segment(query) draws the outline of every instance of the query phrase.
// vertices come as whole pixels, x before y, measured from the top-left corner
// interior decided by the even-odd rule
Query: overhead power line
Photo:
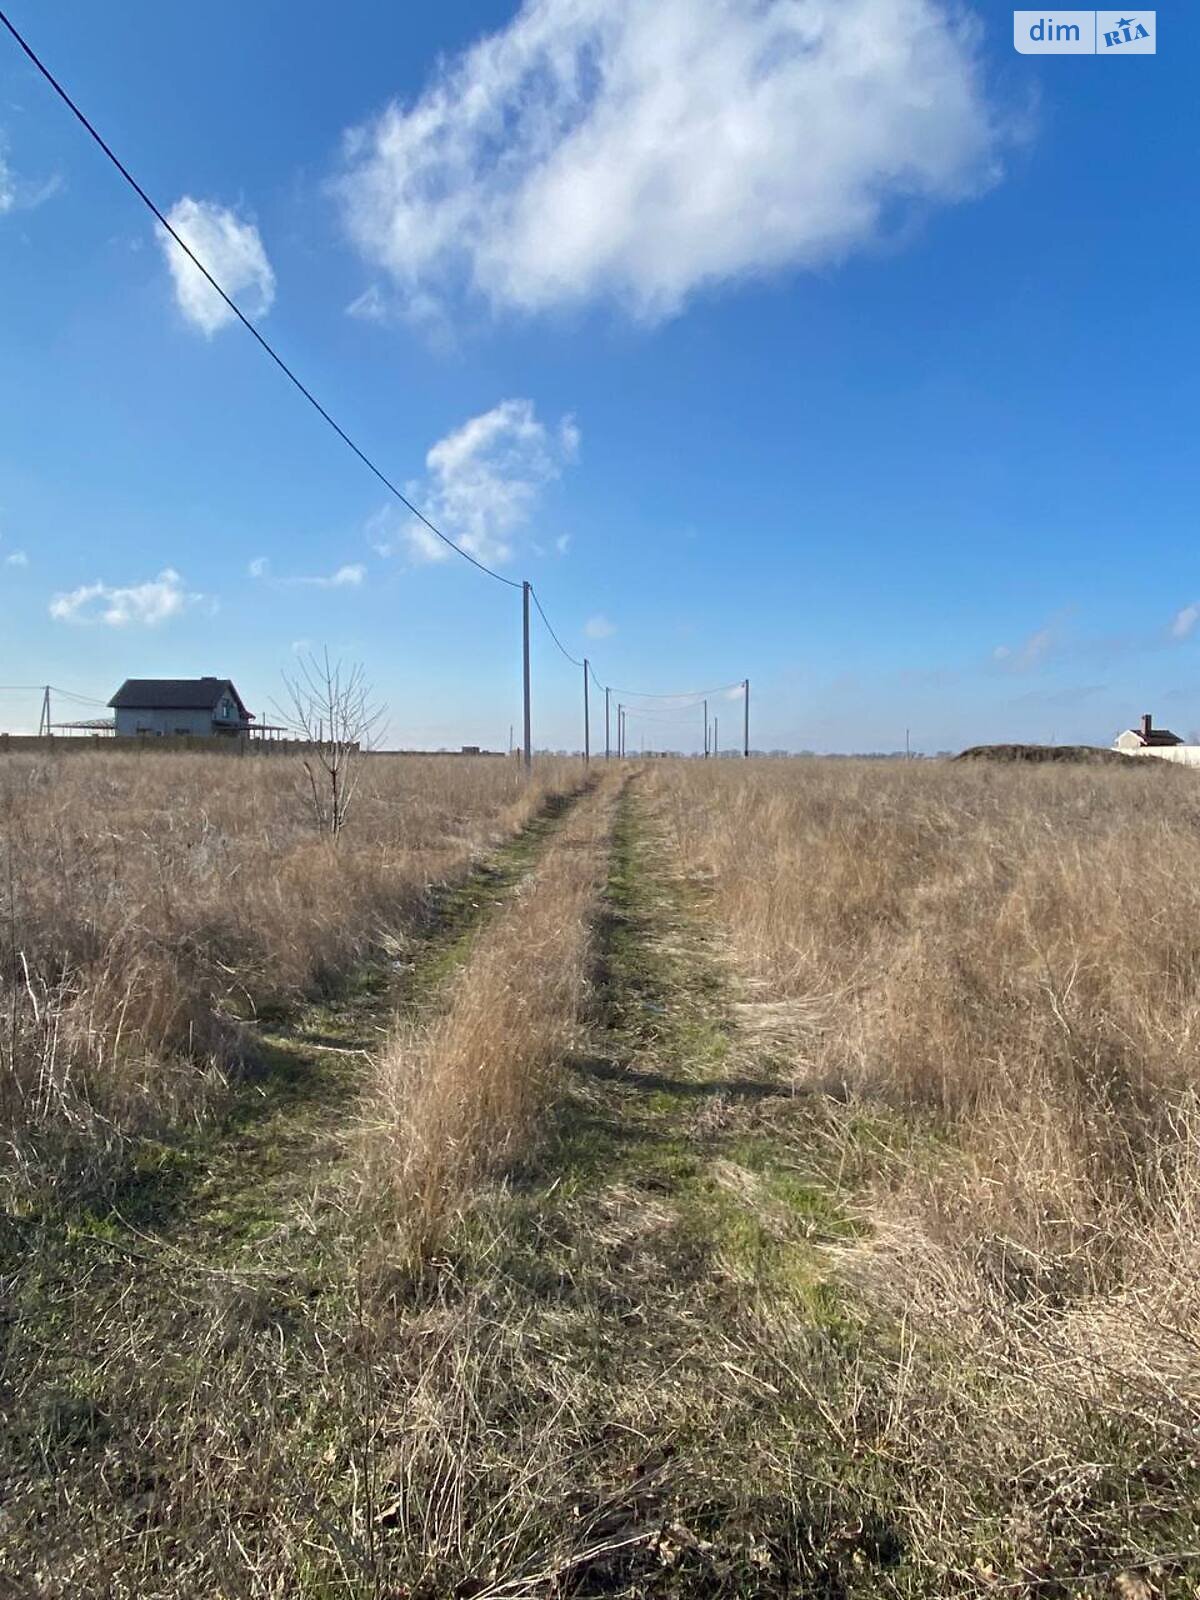
[[[52,691],[60,697],[82,704],[95,707],[107,707],[107,702],[96,698],[82,695],[75,692],[66,690],[54,685],[49,685]]]
[[[42,684],[32,685],[0,685],[0,693],[43,693],[48,686],[59,697],[90,706],[105,707],[107,702],[64,689],[58,686]]]
[[[717,689],[682,691],[673,694],[651,693],[630,690],[604,684],[589,660],[587,668],[597,688],[637,698],[676,701],[701,700],[707,695],[714,695],[742,687],[741,682],[726,684]],[[585,661],[572,655],[562,643],[554,629],[541,603],[535,588],[531,584],[531,597],[553,641],[562,655],[574,666],[584,668]],[[682,705],[678,709],[687,709]]]
[[[625,689],[615,686],[609,686],[614,694],[628,695],[636,698],[670,700],[700,699],[735,690],[741,690],[743,686],[742,681],[732,682],[713,689],[702,689],[691,691],[682,691],[676,694],[653,694]],[[637,707],[629,708],[636,711]]]
[[[555,645],[568,662],[585,670],[584,696],[586,720],[587,674],[605,692],[607,721],[609,696],[614,693],[638,699],[682,702],[743,687],[739,684],[728,684],[712,690],[699,690],[670,694],[615,688],[602,682],[589,661],[574,656],[562,643],[531,584],[504,577],[446,534],[405,495],[338,422],[285,361],[177,231],[173,225],[1,8],[0,21],[18,47],[157,221],[272,362],[347,447],[396,500],[445,545],[484,574],[507,587],[523,591],[525,598],[525,660],[526,758],[529,753],[529,636],[528,601],[531,597]],[[102,706],[103,702],[59,690],[53,692],[83,704]],[[2,692],[33,692],[46,686],[10,687]]]
[[[436,537],[479,570],[502,584],[519,589],[521,585],[490,568],[443,532],[416,505],[412,503],[343,428],[283,359],[180,235],[158,206],[121,160],[81,109],[16,28],[6,14],[0,9],[0,21],[32,64],[76,118],[120,174],[226,305],[285,376],[344,443],[380,482]]]
[[[582,668],[584,664],[583,660],[575,657],[565,648],[554,629],[541,603],[536,590],[531,586],[530,591],[536,607],[553,641],[563,656],[574,666]]]

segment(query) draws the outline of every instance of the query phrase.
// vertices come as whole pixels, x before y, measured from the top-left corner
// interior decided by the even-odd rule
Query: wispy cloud
[[[1060,636],[1061,624],[1057,618],[1030,634],[1015,646],[1004,644],[996,646],[992,653],[992,660],[1005,671],[1016,673],[1028,672],[1042,665],[1057,645]]]
[[[27,553],[23,550],[15,550],[5,556],[4,560],[6,565],[14,567],[27,567],[29,563],[29,559]]]
[[[155,627],[181,614],[189,607],[203,599],[201,595],[188,592],[179,573],[171,568],[165,568],[155,579],[131,586],[114,586],[98,581],[54,596],[49,607],[50,616],[55,620],[83,624],[100,623],[111,627],[140,626]]]
[[[273,577],[270,570],[270,563],[267,557],[258,557],[249,562],[248,571],[251,577],[265,581],[279,587],[295,586],[328,589],[351,588],[361,586],[365,578],[367,569],[363,563],[350,563],[340,566],[332,573],[325,575],[301,575]]]
[[[299,584],[328,589],[353,588],[361,586],[366,575],[366,566],[361,563],[343,564],[331,574],[323,576],[303,577],[291,580]]]
[[[599,614],[591,617],[585,622],[584,630],[585,634],[589,639],[600,640],[608,638],[615,634],[617,630],[616,625],[609,620],[605,615]]]
[[[539,420],[530,399],[507,399],[442,437],[426,454],[426,479],[407,483],[404,491],[448,537],[486,564],[499,565],[512,558],[514,536],[529,523],[542,492],[579,453],[580,429],[569,415],[552,427]],[[402,548],[416,564],[444,561],[452,552],[419,520],[388,505],[371,517],[367,536],[378,553],[389,556]]]
[[[4,139],[0,134],[0,216],[10,212],[35,209],[59,191],[62,185],[60,176],[56,174],[39,181],[32,181],[19,177],[8,159]]]
[[[1183,640],[1191,635],[1200,617],[1200,603],[1191,603],[1180,610],[1173,619],[1169,630],[1172,639]]]
[[[396,104],[346,137],[346,169],[336,185],[348,232],[372,266],[389,273],[400,299],[414,305],[465,288],[495,305],[533,312],[607,298],[650,320],[671,316],[703,287],[788,268],[816,268],[870,245],[891,224],[899,203],[958,202],[996,182],[1001,135],[981,79],[978,35],[962,8],[942,0],[617,0],[526,0],[510,23],[443,66],[416,102]]]
[[[346,314],[356,319],[374,322],[385,322],[388,318],[388,308],[384,297],[378,285],[372,284],[346,306]]]
[[[250,316],[261,316],[270,310],[275,294],[275,277],[255,224],[239,218],[235,212],[216,203],[183,196],[167,214],[168,221],[222,287]],[[236,320],[232,311],[161,225],[156,225],[156,233],[172,276],[177,303],[186,320],[208,337]]]

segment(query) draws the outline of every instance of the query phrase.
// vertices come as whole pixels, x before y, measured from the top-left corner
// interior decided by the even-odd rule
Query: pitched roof
[[[127,679],[108,703],[114,709],[161,710],[213,710],[224,693],[231,694],[237,703],[242,717],[249,721],[251,717],[230,679],[206,676],[192,679]]]

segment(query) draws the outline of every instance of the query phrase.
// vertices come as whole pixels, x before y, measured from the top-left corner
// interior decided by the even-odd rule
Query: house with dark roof
[[[234,737],[247,734],[254,719],[230,679],[207,676],[193,679],[127,679],[108,703],[115,713],[115,733],[119,736],[142,736]]]
[[[1120,752],[1136,754],[1146,750],[1156,750],[1181,746],[1185,741],[1169,729],[1153,727],[1151,714],[1142,714],[1138,728],[1125,730],[1116,739],[1114,748]]]

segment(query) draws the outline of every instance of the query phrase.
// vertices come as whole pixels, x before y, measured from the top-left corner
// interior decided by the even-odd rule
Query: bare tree
[[[373,702],[373,692],[362,665],[331,661],[327,648],[319,659],[314,653],[302,658],[295,674],[283,674],[288,703],[279,709],[281,717],[310,748],[300,757],[307,777],[311,810],[318,828],[336,838],[342,830],[362,773],[362,756],[369,750],[386,708]]]

